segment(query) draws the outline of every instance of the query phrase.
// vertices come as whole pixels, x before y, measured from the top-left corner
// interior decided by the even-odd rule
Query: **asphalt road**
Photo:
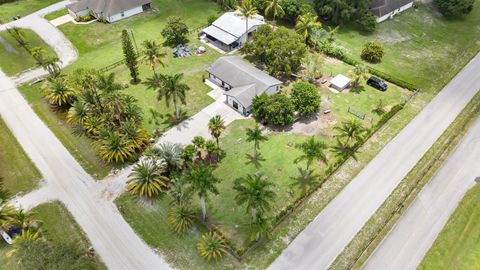
[[[276,260],[271,264],[270,269],[327,269],[334,260],[406,175],[453,121],[480,88],[480,54],[478,54],[394,139],[389,143],[383,149],[352,181],[290,244]]]
[[[362,269],[369,270],[412,270],[416,269],[455,209],[465,194],[475,183],[474,179],[480,176],[480,118],[470,129],[457,148],[437,173],[422,190],[415,200],[370,257]]]

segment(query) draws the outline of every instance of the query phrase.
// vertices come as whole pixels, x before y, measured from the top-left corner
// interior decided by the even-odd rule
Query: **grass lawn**
[[[6,189],[13,195],[30,191],[36,187],[41,176],[37,169],[31,161],[1,118],[0,119],[0,177],[3,178]]]
[[[479,209],[480,201],[480,185],[476,185],[467,193],[430,249],[423,260],[418,269],[423,270],[432,269],[467,270],[480,269],[480,213]]]
[[[50,21],[63,16],[68,14],[68,10],[65,8],[51,13],[46,15],[44,18],[49,21]]]
[[[32,211],[36,213],[36,218],[42,221],[42,229],[45,234],[45,237],[53,243],[53,244],[69,242],[74,243],[86,253],[90,245],[88,240],[81,229],[66,208],[60,202],[53,202],[51,203],[43,204],[32,209]],[[9,248],[2,240],[0,243],[0,269],[17,269],[16,262],[4,257]],[[91,259],[95,261],[96,267],[93,269],[106,269],[103,263],[97,258]]]
[[[0,34],[0,68],[6,75],[12,76],[18,73],[26,70],[32,68],[36,67],[36,62],[32,56],[23,48],[21,48],[15,40],[10,35],[7,31],[2,31]],[[30,44],[31,48],[36,47],[41,47],[45,49],[50,55],[55,55],[54,51],[33,31],[28,29],[23,29],[25,36],[25,40]],[[0,10],[2,10],[3,6],[4,5],[0,6]]]
[[[355,59],[360,60],[360,55],[364,42],[375,40],[384,44],[385,50],[385,55],[380,63],[372,66],[380,70],[417,85],[424,91],[434,94],[480,50],[480,42],[477,38],[480,34],[480,1],[477,0],[471,14],[462,19],[454,20],[447,20],[434,14],[422,5],[417,9],[411,9],[387,21],[380,23],[374,33],[369,35],[362,34],[350,27],[341,28],[336,35],[336,43],[347,50],[348,54]]]
[[[19,0],[10,3],[0,4],[0,21],[4,20],[9,21],[15,16],[19,15],[23,17],[27,15],[60,1],[58,0]]]

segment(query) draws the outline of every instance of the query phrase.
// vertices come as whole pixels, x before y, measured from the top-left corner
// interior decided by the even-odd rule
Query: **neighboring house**
[[[238,56],[226,56],[220,58],[209,67],[207,71],[209,72],[209,80],[217,85],[221,86],[225,90],[224,94],[226,97],[226,103],[236,110],[246,116],[250,114],[253,100],[255,96],[265,93],[269,95],[275,94],[279,92],[279,87],[282,83],[281,81],[267,74],[248,63],[244,61]]]
[[[228,12],[224,14],[215,21],[211,25],[204,29],[202,33],[208,41],[224,51],[228,52],[242,45],[250,38],[252,33],[257,30],[259,26],[265,24],[264,18],[262,16],[258,15],[248,19],[248,32],[247,29],[247,20],[241,16],[239,12],[235,11],[236,12]]]
[[[67,8],[70,14],[75,18],[81,16],[86,16],[90,14],[96,18],[105,20],[111,23],[143,12],[151,9],[152,0],[80,0],[80,1],[67,5]]]
[[[371,11],[376,17],[377,24],[391,18],[395,15],[408,9],[412,7],[414,3],[412,0],[373,0],[370,6]]]

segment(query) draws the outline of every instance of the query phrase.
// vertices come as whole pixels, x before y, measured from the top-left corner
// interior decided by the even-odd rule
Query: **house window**
[[[232,102],[233,108],[235,108],[237,111],[239,108],[238,103],[236,101],[232,101],[233,103]]]
[[[122,18],[123,17],[125,16],[123,10],[121,13]]]

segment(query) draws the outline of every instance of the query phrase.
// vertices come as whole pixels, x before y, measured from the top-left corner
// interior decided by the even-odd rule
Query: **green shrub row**
[[[0,0],[0,4],[1,4],[9,3],[14,2],[19,0]]]

